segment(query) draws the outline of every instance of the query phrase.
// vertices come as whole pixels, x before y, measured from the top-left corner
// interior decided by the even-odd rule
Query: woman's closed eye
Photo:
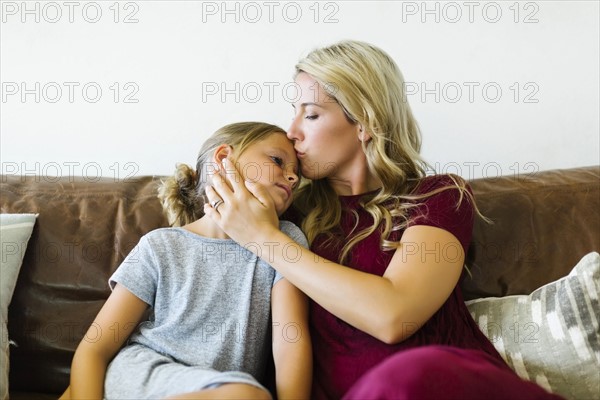
[[[305,118],[309,120],[314,120],[318,118],[318,115],[314,114],[312,115],[307,115]]]

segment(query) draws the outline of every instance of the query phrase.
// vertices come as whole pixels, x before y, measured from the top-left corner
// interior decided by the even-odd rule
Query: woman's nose
[[[291,123],[288,129],[287,134],[288,139],[295,141],[300,139],[300,134],[299,125],[296,118],[293,118]]]

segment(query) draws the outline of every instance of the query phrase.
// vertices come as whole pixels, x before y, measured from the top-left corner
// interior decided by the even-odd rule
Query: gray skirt
[[[241,383],[251,385],[269,391],[248,373],[233,371],[222,372],[204,367],[189,366],[182,364],[143,345],[137,344],[131,344],[120,351],[111,362],[107,369],[104,387],[104,399],[153,399],[193,392],[214,388],[227,383]]]

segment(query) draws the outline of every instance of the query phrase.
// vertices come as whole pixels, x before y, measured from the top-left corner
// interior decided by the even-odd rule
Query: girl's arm
[[[308,302],[305,295],[285,279],[281,279],[272,289],[272,310],[273,328],[272,332],[273,340],[273,353],[276,375],[277,399],[310,399],[312,375],[312,350],[308,322]]]
[[[227,162],[226,167],[230,187],[220,175],[213,178],[214,187],[207,190],[210,202],[221,196],[225,201],[217,212],[206,204],[204,211],[232,238],[264,259],[299,289],[327,310],[346,322],[386,343],[398,343],[409,337],[433,315],[445,302],[458,282],[464,261],[464,251],[458,239],[446,230],[428,226],[414,226],[406,229],[401,239],[401,247],[397,249],[383,277],[355,270],[327,260],[300,246],[278,229],[270,197],[259,188],[251,185],[252,194],[246,187],[238,172]],[[244,215],[243,219],[235,216]]]
[[[124,286],[117,284],[76,350],[72,363],[69,390],[71,399],[102,399],[104,391],[104,382],[106,370],[108,364],[143,318],[148,305],[129,291]]]

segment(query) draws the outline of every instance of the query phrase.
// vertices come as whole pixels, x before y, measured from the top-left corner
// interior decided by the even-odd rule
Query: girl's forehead
[[[296,154],[293,141],[287,138],[287,133],[276,131],[268,135],[247,145],[243,151],[237,155],[241,155],[240,156],[248,151],[255,152],[276,150],[280,153],[287,153],[291,159],[291,157],[296,158]]]
[[[262,144],[263,146],[266,144],[278,145],[293,148],[293,141],[288,138],[286,133],[282,132],[273,132],[273,133],[254,143],[257,144]]]

